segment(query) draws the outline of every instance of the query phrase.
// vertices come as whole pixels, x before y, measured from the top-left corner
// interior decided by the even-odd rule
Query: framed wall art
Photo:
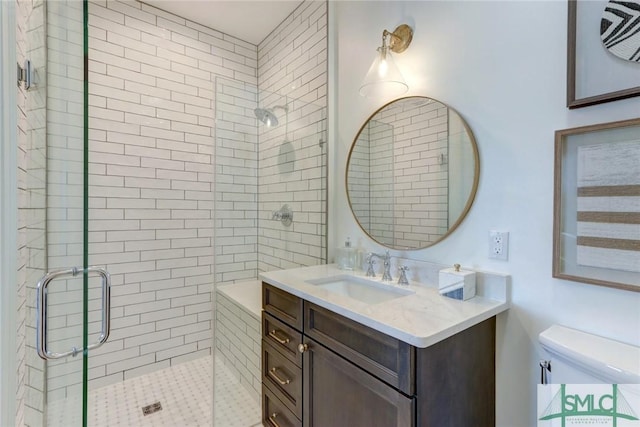
[[[623,2],[600,0],[568,0],[567,92],[567,107],[573,109],[632,97],[640,95],[640,0],[631,0]]]
[[[640,292],[640,118],[629,120],[555,131],[553,258],[553,277]]]

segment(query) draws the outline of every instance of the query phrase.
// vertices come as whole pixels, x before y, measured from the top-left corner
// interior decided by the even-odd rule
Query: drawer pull
[[[280,331],[275,330],[271,330],[268,335],[274,339],[279,343],[283,345],[285,345],[289,343],[290,342],[290,338]],[[279,334],[279,333],[285,336],[287,338],[283,338],[277,335]]]
[[[304,343],[302,343],[298,345],[298,351],[301,353],[305,353],[308,349],[308,344]]]
[[[277,369],[279,368],[273,367],[268,371],[269,376],[276,380],[279,384],[284,385],[290,384],[291,380],[289,379],[283,379],[277,375]]]
[[[275,420],[275,419],[278,415],[278,414],[274,412],[268,419],[268,420],[272,426],[276,427],[280,427],[278,423]]]

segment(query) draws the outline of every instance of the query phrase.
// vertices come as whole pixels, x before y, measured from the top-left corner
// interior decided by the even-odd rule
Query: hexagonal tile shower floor
[[[122,426],[132,427],[163,426],[211,426],[211,395],[212,357],[203,357],[159,371],[93,390],[89,393],[88,424],[93,427]],[[220,359],[216,358],[215,373],[215,390],[214,427],[247,427],[260,426],[260,403],[256,401],[238,381]],[[49,403],[47,426],[81,425],[81,414],[69,413],[70,408],[77,408],[79,402],[67,399],[65,404]],[[142,407],[159,403],[162,409],[145,416]]]

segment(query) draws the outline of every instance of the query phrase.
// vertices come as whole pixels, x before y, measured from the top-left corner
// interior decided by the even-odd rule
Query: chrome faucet
[[[391,265],[390,261],[391,257],[389,251],[387,250],[384,255],[377,254],[372,252],[368,254],[367,258],[368,268],[366,274],[367,277],[375,277],[375,273],[373,269],[373,265],[375,264],[374,257],[381,259],[383,262],[384,270],[382,278],[382,281],[392,281],[393,279],[390,272]]]
[[[400,285],[409,285],[409,282],[406,273],[409,269],[409,267],[407,266],[402,266],[397,269],[400,271],[400,275],[397,283]]]

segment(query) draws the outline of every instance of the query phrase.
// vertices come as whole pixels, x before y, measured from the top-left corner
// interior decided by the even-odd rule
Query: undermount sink
[[[346,275],[340,275],[307,280],[306,283],[314,285],[333,293],[348,297],[369,304],[375,304],[385,302],[394,299],[413,294],[415,291],[355,276]]]

